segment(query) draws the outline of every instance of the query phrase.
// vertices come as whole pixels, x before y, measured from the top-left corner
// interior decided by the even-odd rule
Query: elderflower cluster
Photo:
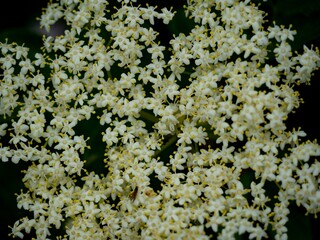
[[[315,141],[301,140],[306,134],[300,129],[286,129],[286,118],[302,103],[298,93],[293,87],[301,83],[309,83],[312,74],[320,65],[319,50],[305,47],[301,54],[291,52],[290,41],[294,40],[295,31],[275,24],[268,25],[264,19],[265,13],[248,0],[214,0],[210,1],[188,0],[185,9],[186,16],[195,23],[191,32],[174,36],[167,45],[161,43],[156,25],[169,23],[175,14],[171,9],[140,5],[132,1],[118,1],[115,8],[106,0],[53,0],[41,15],[40,24],[47,30],[58,21],[65,21],[67,28],[62,36],[44,36],[42,50],[31,56],[27,47],[7,42],[1,43],[0,113],[3,120],[0,126],[0,155],[3,162],[30,162],[23,176],[24,189],[17,195],[18,207],[29,213],[12,225],[12,235],[21,238],[29,234],[38,239],[197,239],[235,239],[236,235],[247,234],[249,239],[261,239],[272,235],[277,239],[286,239],[289,205],[293,202],[304,207],[308,213],[317,214],[320,210],[320,162],[316,159],[320,154],[320,147]],[[98,131],[96,138],[103,143],[104,155],[94,155],[91,139],[79,130],[80,123],[96,122],[89,131]],[[90,170],[90,165],[105,166],[99,171]],[[58,228],[60,236],[52,235]],[[270,186],[277,190],[269,193]]]

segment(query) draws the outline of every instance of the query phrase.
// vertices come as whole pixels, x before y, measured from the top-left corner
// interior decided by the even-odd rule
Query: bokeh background
[[[320,47],[320,0],[270,0],[266,3],[262,3],[261,8],[268,12],[268,17],[269,21],[275,20],[278,24],[282,24],[286,26],[292,25],[292,28],[297,30],[297,34],[292,48],[296,51],[301,51],[304,44],[308,46],[314,45]],[[42,44],[41,36],[43,32],[39,31],[39,25],[37,20],[48,1],[42,0],[6,0],[0,2],[0,42],[7,38],[18,43],[23,43],[33,51],[38,51]],[[26,213],[16,208],[16,204],[15,193],[18,193],[24,187],[21,181],[22,175],[21,170],[25,169],[28,165],[23,163],[18,165],[11,163],[2,163],[0,160],[0,240],[11,239],[8,235],[9,231],[8,225],[12,225],[16,220],[25,215]],[[312,79],[311,85],[303,85],[298,88],[305,103],[288,119],[288,128],[296,128],[300,127],[308,134],[308,139],[312,140],[316,139],[320,140],[320,70],[315,73]],[[290,217],[290,221],[288,225],[289,231],[289,240],[316,240],[320,239],[319,229],[320,225],[319,216],[317,220],[310,216],[305,216],[305,210],[296,206],[292,206]],[[175,24],[170,26],[166,29],[168,36],[175,34],[188,27],[179,11],[175,20]],[[177,10],[181,10],[185,0],[173,0],[169,1],[161,0],[153,0],[151,5],[166,6],[168,2]],[[61,33],[62,29],[57,27],[55,34]]]

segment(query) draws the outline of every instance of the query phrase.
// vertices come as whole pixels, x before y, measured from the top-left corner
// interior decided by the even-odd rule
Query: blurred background
[[[314,45],[320,47],[320,0],[269,0],[268,3],[263,3],[260,7],[269,13],[268,17],[270,21],[275,20],[278,24],[282,24],[288,26],[292,23],[292,28],[297,30],[297,34],[293,46],[294,50],[301,51],[304,44],[308,46]],[[4,41],[7,37],[10,42],[14,41],[21,44],[23,43],[33,51],[37,51],[42,45],[41,35],[44,33],[39,30],[39,25],[35,18],[40,16],[43,8],[46,6],[47,1],[39,0],[28,1],[24,0],[11,0],[9,1],[1,1],[0,6],[0,42]],[[16,165],[12,163],[4,163],[0,162],[0,204],[1,208],[0,213],[0,240],[5,239],[10,239],[8,225],[12,225],[16,220],[25,215],[25,212],[17,209],[15,196],[23,187],[21,170],[25,168],[27,164],[22,164]],[[303,85],[298,88],[305,103],[293,114],[289,117],[288,124],[289,128],[296,128],[300,127],[307,133],[308,139],[312,140],[316,139],[320,140],[320,116],[319,112],[320,98],[320,70],[315,73],[310,85]],[[320,239],[317,229],[320,225],[320,221],[304,214],[304,209],[292,206],[289,225],[289,240],[315,240]],[[175,27],[171,26],[168,30],[171,34],[176,32],[184,28],[186,23],[182,16],[181,19],[177,19]],[[184,0],[174,0],[169,3],[174,6],[177,10],[181,10]],[[152,5],[165,6],[165,0],[153,1]],[[61,34],[64,26],[56,28],[52,34]]]

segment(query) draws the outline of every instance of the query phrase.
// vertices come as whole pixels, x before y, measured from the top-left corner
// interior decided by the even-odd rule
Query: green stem
[[[193,144],[193,148],[195,152],[199,152],[199,148],[197,143],[194,142]]]
[[[161,153],[167,149],[169,147],[176,142],[178,138],[177,135],[173,135],[166,143],[161,149],[155,152],[154,157],[156,157]]]
[[[144,119],[149,121],[153,123],[157,123],[159,120],[158,118],[151,114],[143,110],[140,111],[140,116]]]

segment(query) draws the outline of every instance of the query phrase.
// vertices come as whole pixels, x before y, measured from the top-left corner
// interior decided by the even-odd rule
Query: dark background
[[[320,0],[271,0],[267,3],[262,3],[261,7],[269,13],[268,18],[286,26],[292,24],[292,28],[297,30],[297,34],[293,46],[294,50],[301,51],[304,43],[308,47],[312,45],[320,47]],[[16,0],[12,1],[1,1],[0,6],[0,42],[7,38],[11,41],[15,41],[33,49],[39,49],[41,45],[41,34],[36,32],[37,24],[35,18],[40,16],[42,8],[46,6],[46,1],[40,0]],[[24,167],[24,165],[15,165],[11,163],[4,163],[0,162],[0,180],[1,184],[0,199],[0,240],[5,239],[11,239],[7,235],[9,230],[7,226],[12,224],[25,213],[16,209],[16,202],[14,194],[20,191],[23,186],[21,182],[22,175],[20,172]],[[298,88],[305,103],[291,115],[288,121],[289,128],[294,127],[301,127],[307,134],[309,140],[320,139],[320,116],[319,112],[320,98],[320,70],[318,70],[313,77],[310,85],[302,85]],[[316,229],[320,225],[319,221],[304,215],[304,210],[294,206],[291,210],[289,229],[289,239],[301,239],[308,240],[315,239],[320,239],[320,236]],[[177,8],[177,9],[183,5],[183,0],[177,0],[169,2]],[[153,1],[153,5],[165,6],[164,0],[159,1]],[[175,29],[179,29],[184,28],[184,22],[180,21]]]

